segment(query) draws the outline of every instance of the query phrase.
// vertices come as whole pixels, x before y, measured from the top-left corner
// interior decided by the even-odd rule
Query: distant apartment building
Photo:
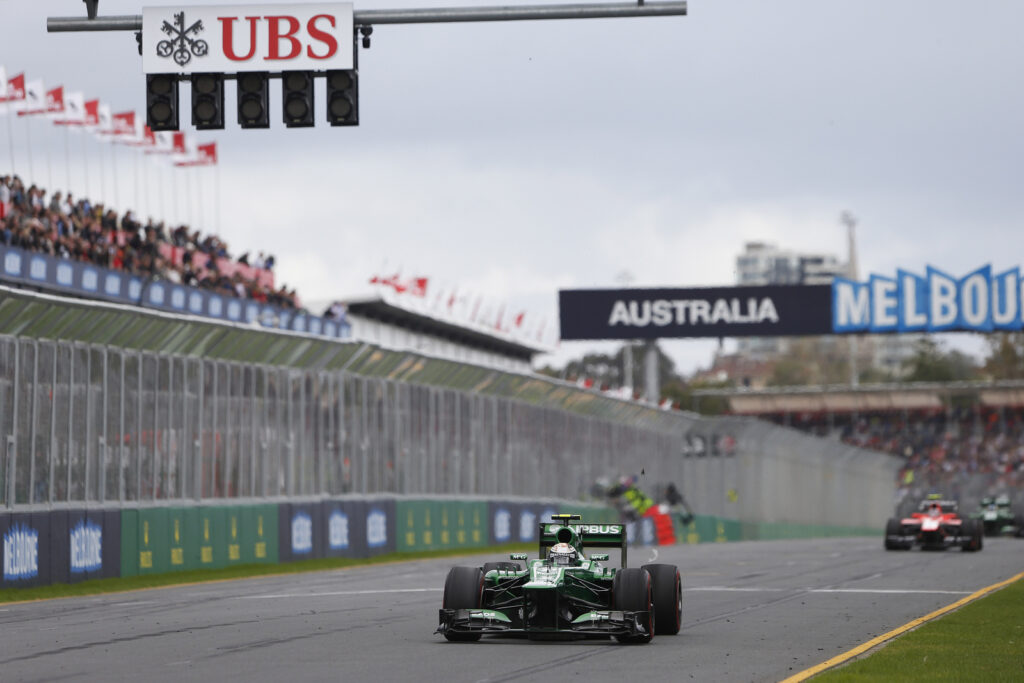
[[[851,233],[850,254],[845,262],[834,254],[806,252],[784,249],[767,242],[747,242],[742,253],[736,257],[736,283],[741,286],[772,285],[828,285],[837,277],[857,277]],[[884,335],[869,337],[859,337],[857,347],[858,366],[865,369],[869,366],[896,376],[902,372],[906,361],[914,355],[914,343],[920,335]],[[782,337],[738,338],[736,354],[752,361],[770,361],[790,350],[792,340]],[[820,337],[818,342],[821,352],[835,351],[838,345],[848,343],[845,337]]]

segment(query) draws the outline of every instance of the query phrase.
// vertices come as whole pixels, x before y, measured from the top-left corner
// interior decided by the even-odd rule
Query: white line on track
[[[873,594],[932,594],[955,595],[970,595],[969,591],[926,590],[912,589],[883,589],[851,588],[847,589],[837,588],[822,588],[818,589],[812,588],[743,587],[711,586],[704,586],[700,587],[691,587],[683,588],[684,592],[782,592],[793,591],[809,593],[850,593]]]
[[[327,592],[305,593],[272,594],[237,596],[236,599],[266,599],[289,598],[311,598],[332,596],[355,595],[368,595],[402,593],[439,592],[444,588],[409,588],[407,589],[389,589],[367,590],[333,591]]]

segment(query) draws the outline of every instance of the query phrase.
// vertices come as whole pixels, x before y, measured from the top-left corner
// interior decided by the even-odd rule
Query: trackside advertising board
[[[982,332],[1024,330],[1024,284],[1018,267],[996,273],[989,264],[958,278],[929,265],[922,276],[900,268],[895,277],[872,275],[865,282],[836,278],[831,285],[738,287],[669,289],[566,290],[559,291],[561,339],[568,340],[770,336],[802,336],[853,333],[890,333],[968,331]]]
[[[353,69],[353,5],[349,3],[265,4],[261,5],[183,6],[143,7],[142,38],[143,68],[144,73],[190,73],[209,72],[232,73],[255,71],[268,72]]]

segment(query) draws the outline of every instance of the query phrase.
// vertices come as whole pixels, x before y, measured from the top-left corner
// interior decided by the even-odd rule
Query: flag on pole
[[[424,277],[416,277],[411,280],[408,286],[409,292],[414,296],[422,298],[426,296],[426,293],[429,279]]]
[[[63,102],[63,114],[54,120],[54,125],[73,126],[81,126],[85,124],[85,118],[86,114],[85,109],[84,94],[79,92],[65,94]]]
[[[217,165],[217,157],[216,142],[203,145],[198,145],[194,154],[189,158],[174,162],[174,165],[178,167],[205,166]]]
[[[99,113],[100,103],[98,99],[84,102],[84,113],[82,125],[88,128],[95,129],[100,126],[100,115]]]
[[[187,152],[185,142],[185,132],[177,131],[159,132],[155,133],[156,147],[146,150],[145,154],[166,154],[185,155]]]
[[[26,95],[25,78],[23,73],[6,80],[6,74],[0,75],[3,80],[0,92],[0,113],[4,113],[9,110],[13,112],[23,106]]]
[[[61,118],[65,111],[65,102],[63,86],[59,86],[46,92],[46,113],[48,117],[55,120]]]
[[[114,126],[112,112],[110,106],[105,104],[100,103],[97,109],[98,117],[98,124],[94,131],[94,135],[100,140],[104,141],[108,141],[114,133]]]
[[[24,83],[24,88],[21,107],[18,110],[18,116],[42,114],[47,112],[45,87],[42,80],[38,79]]]
[[[130,111],[111,115],[112,122],[111,135],[115,137],[119,137],[129,138],[135,136],[135,111]]]

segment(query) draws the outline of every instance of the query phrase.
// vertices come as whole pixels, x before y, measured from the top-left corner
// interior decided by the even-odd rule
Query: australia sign
[[[895,278],[873,275],[864,282],[836,278],[831,285],[736,287],[673,289],[565,290],[559,292],[561,339],[570,340],[772,336],[800,336],[854,333],[888,333],[1021,330],[1024,326],[1024,282],[1017,267],[997,274],[987,265],[959,278],[929,266],[923,276],[899,269]]]
[[[209,72],[232,73],[255,71],[265,72],[353,69],[353,5],[349,3],[300,3],[273,5],[176,6],[143,8],[142,37],[143,69],[145,73],[190,73]]]

